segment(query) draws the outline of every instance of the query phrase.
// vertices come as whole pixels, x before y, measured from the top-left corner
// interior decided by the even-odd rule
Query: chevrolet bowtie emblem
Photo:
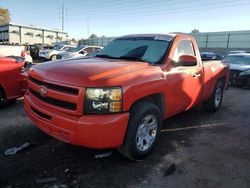
[[[39,94],[43,97],[46,97],[48,92],[45,86],[40,86],[39,90]]]

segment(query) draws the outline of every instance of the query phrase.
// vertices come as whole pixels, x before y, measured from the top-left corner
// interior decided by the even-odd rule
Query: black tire
[[[127,130],[123,145],[119,148],[118,149],[119,152],[126,157],[132,160],[139,160],[144,158],[151,152],[154,147],[155,146],[160,134],[160,131],[162,122],[161,113],[159,109],[156,105],[153,104],[148,102],[140,101],[135,104],[130,111],[130,116]],[[152,141],[151,145],[149,145],[149,148],[144,151],[142,151],[138,148],[137,143],[138,141],[137,132],[139,128],[142,124],[142,121],[147,117],[153,117],[154,120],[156,120],[154,124],[157,125],[157,129],[152,133],[148,133],[154,135]],[[144,143],[144,139],[143,142],[141,143]]]
[[[0,87],[0,107],[6,105],[7,101],[4,93],[2,89]]]
[[[12,105],[16,103],[17,100],[15,99],[10,99],[12,100],[8,100],[7,103],[8,105]]]
[[[218,111],[221,106],[223,98],[223,95],[224,89],[222,81],[217,81],[216,85],[215,86],[212,94],[209,98],[208,100],[207,100],[202,103],[203,107],[204,110],[208,112],[214,112]],[[217,93],[220,92],[220,94]],[[219,99],[220,97],[220,101]]]

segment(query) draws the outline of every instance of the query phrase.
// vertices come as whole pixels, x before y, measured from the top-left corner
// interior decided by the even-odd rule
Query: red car
[[[10,101],[15,101],[17,98],[22,97],[27,89],[27,83],[26,85],[27,78],[27,74],[24,69],[25,59],[20,57],[0,57],[0,106]]]

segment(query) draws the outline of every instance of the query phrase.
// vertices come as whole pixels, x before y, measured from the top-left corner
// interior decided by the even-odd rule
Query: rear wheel
[[[221,105],[223,97],[223,85],[222,81],[217,81],[217,82],[214,89],[212,94],[209,99],[205,101],[202,103],[204,110],[210,112],[214,112],[218,111]]]
[[[155,145],[160,133],[161,125],[162,122],[161,117],[161,113],[157,106],[151,103],[142,101],[135,104],[130,112],[130,119],[128,125],[127,131],[123,145],[117,150],[126,157],[132,160],[142,159],[148,155],[151,151]]]

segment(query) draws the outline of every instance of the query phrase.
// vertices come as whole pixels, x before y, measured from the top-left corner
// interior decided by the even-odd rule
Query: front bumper
[[[35,125],[43,131],[48,134],[60,140],[71,144],[84,146],[91,148],[113,148],[121,146],[123,142],[125,135],[127,127],[129,117],[129,113],[114,114],[104,115],[91,115],[75,116],[53,110],[40,105],[33,101],[31,97],[27,91],[24,98],[24,103],[26,112]]]

